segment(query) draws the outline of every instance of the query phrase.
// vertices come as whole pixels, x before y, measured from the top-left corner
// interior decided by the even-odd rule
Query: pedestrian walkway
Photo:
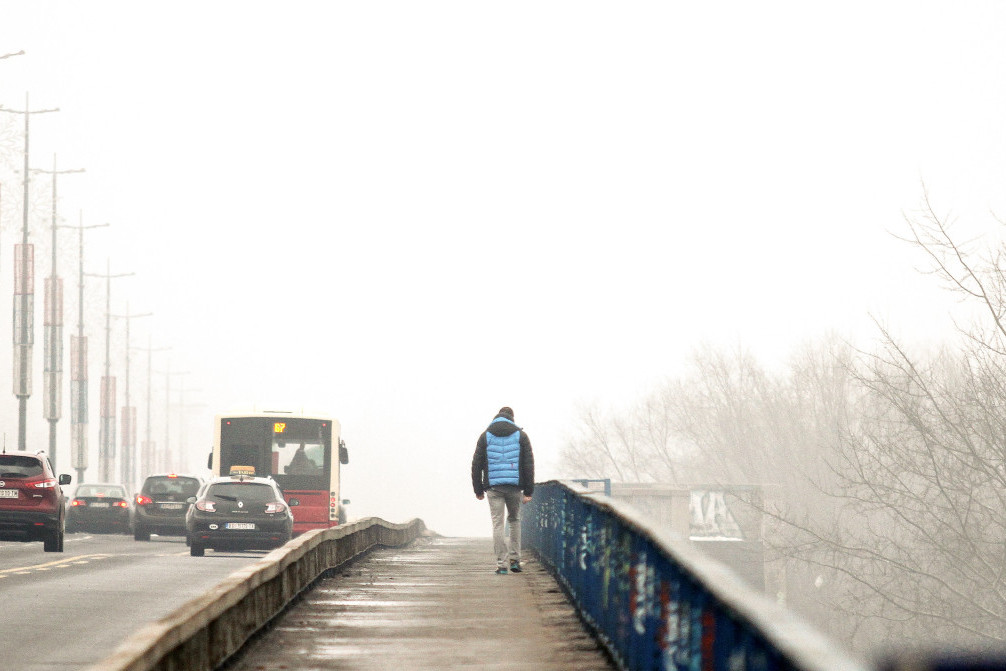
[[[559,586],[537,561],[526,554],[520,574],[496,575],[491,539],[432,537],[423,538],[406,548],[375,550],[337,575],[324,580],[278,620],[270,630],[253,641],[229,667],[229,671],[297,670],[392,670],[435,669],[544,670],[607,670],[615,668],[581,623]]]

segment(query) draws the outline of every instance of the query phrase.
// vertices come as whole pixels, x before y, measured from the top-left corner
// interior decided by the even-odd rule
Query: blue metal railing
[[[523,546],[534,551],[565,588],[584,620],[621,668],[685,671],[756,671],[772,669],[862,671],[867,667],[842,651],[794,615],[748,587],[724,567],[703,556],[685,540],[653,528],[630,507],[570,482],[550,481],[536,485],[534,499],[524,507],[522,525]]]

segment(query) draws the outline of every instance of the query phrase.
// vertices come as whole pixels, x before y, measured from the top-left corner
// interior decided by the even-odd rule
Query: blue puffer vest
[[[519,485],[520,437],[520,429],[510,434],[505,436],[497,436],[490,431],[486,431],[488,470],[489,486],[502,485]],[[504,422],[517,426],[512,422],[500,416],[491,423]]]

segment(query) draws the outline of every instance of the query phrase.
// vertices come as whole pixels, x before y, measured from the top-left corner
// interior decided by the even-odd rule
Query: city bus
[[[340,498],[340,465],[348,463],[348,451],[340,436],[340,423],[331,417],[298,415],[281,411],[262,411],[215,416],[215,445],[208,464],[213,475],[228,476],[234,470],[272,478],[278,483],[294,516],[294,535],[313,529],[331,527],[345,521],[343,502]]]

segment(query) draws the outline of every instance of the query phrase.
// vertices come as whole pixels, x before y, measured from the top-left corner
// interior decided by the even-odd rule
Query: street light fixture
[[[79,226],[59,226],[63,228],[72,228],[78,231],[79,258],[78,269],[78,310],[77,335],[71,337],[71,438],[72,466],[77,472],[78,483],[84,483],[84,473],[88,466],[87,432],[88,420],[87,402],[88,396],[87,341],[83,333],[84,289],[83,232],[87,229],[107,227],[109,223],[83,226],[82,210],[79,216]]]
[[[43,414],[49,423],[49,456],[55,471],[56,468],[56,424],[61,416],[61,399],[63,360],[63,284],[57,273],[57,178],[61,174],[84,173],[85,169],[71,169],[57,170],[56,154],[53,155],[53,170],[31,169],[32,172],[52,175],[52,210],[51,275],[45,281],[44,328],[44,369]]]
[[[162,373],[165,375],[165,441],[164,448],[161,454],[162,459],[161,468],[171,470],[181,468],[181,457],[176,461],[172,458],[170,445],[171,405],[171,377],[174,375],[189,375],[190,371],[171,371],[170,359],[168,360],[167,370]],[[179,455],[182,453],[183,447],[179,446]]]
[[[31,357],[34,337],[33,320],[34,295],[33,286],[33,269],[34,261],[33,246],[28,243],[29,171],[29,121],[30,115],[57,112],[59,108],[36,110],[30,110],[28,93],[26,93],[25,110],[14,110],[0,107],[0,111],[17,114],[24,114],[25,120],[23,186],[24,184],[23,210],[22,243],[15,248],[14,332],[15,359],[14,392],[19,404],[18,450],[26,451],[26,427],[27,401],[31,394]]]
[[[130,401],[130,326],[132,318],[151,317],[153,313],[134,314],[130,312],[128,301],[126,315],[111,315],[112,317],[126,320],[126,349],[125,384],[125,402],[123,409],[122,430],[122,457],[121,464],[122,484],[132,491],[134,488],[136,477],[135,469],[136,417],[135,407],[131,406]]]
[[[155,455],[155,449],[152,438],[151,405],[152,373],[152,353],[162,351],[169,351],[171,347],[163,347],[155,348],[151,346],[151,339],[148,334],[148,346],[144,348],[140,347],[131,348],[140,351],[144,351],[148,354],[147,368],[146,413],[145,438],[137,461],[142,473],[148,473],[158,470]]]
[[[101,482],[111,482],[112,472],[112,466],[115,456],[115,379],[110,376],[110,337],[111,327],[110,294],[111,279],[132,276],[136,273],[111,274],[110,269],[110,260],[108,260],[106,274],[84,274],[106,279],[106,313],[105,374],[102,379],[101,386],[101,425],[99,429],[99,465]]]

